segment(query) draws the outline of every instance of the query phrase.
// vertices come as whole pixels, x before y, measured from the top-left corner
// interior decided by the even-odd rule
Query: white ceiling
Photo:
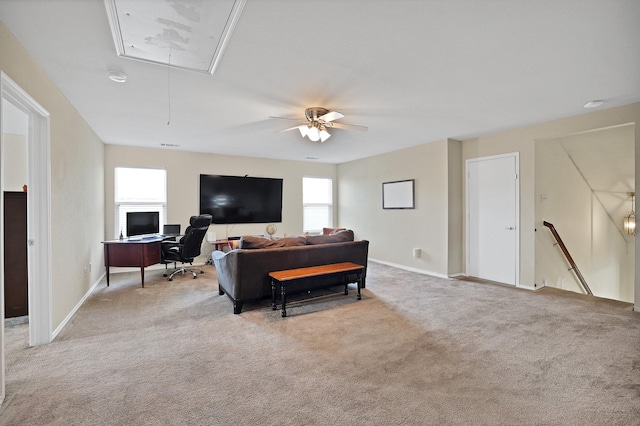
[[[640,0],[348,0],[248,0],[214,74],[190,71],[117,57],[104,0],[0,0],[0,17],[105,143],[161,148],[161,144],[175,144],[182,150],[260,157],[340,163],[445,138],[465,139],[478,135],[584,113],[583,103],[602,98],[607,108],[640,101]],[[274,133],[291,125],[268,116],[303,117],[305,107],[320,106],[343,112],[343,122],[368,126],[368,133],[333,129],[331,138],[321,145],[302,138],[298,132]],[[206,10],[211,0],[152,0],[147,8],[137,8],[137,13],[149,12],[151,20],[170,20],[179,8]],[[124,85],[107,80],[108,70],[122,71],[129,76]]]

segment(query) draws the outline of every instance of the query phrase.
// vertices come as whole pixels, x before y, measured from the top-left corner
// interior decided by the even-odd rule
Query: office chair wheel
[[[173,281],[173,277],[171,277],[167,280],[169,281]]]

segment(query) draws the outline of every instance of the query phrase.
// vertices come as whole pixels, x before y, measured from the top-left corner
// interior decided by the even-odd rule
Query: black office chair
[[[212,216],[208,214],[190,217],[190,223],[185,232],[184,236],[178,241],[165,241],[162,243],[161,262],[165,264],[174,263],[174,268],[178,261],[183,265],[170,273],[167,269],[163,275],[168,278],[169,282],[173,280],[173,276],[180,273],[192,272],[194,280],[198,276],[193,269],[185,267],[185,263],[192,265],[194,258],[200,255],[202,242],[212,220]],[[200,269],[200,273],[205,272]]]

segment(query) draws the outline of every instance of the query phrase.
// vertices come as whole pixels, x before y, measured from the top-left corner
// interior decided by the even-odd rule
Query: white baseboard
[[[446,279],[450,279],[448,275],[435,272],[417,268],[411,267],[405,265],[369,258],[369,261],[371,261],[389,266],[396,267],[396,268],[418,273],[437,277]]]
[[[64,319],[60,324],[52,333],[51,340],[53,341],[57,335],[58,335],[71,319],[88,298],[106,275],[104,272],[91,287],[78,303],[74,307]]]
[[[545,287],[545,285],[541,284],[536,284],[532,286],[526,285],[522,285],[520,284],[515,287],[527,290],[536,291],[541,289]]]

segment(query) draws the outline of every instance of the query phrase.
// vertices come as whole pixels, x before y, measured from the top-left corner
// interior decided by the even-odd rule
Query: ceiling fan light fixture
[[[368,127],[364,126],[335,122],[335,120],[345,117],[342,113],[335,111],[331,111],[322,107],[312,107],[305,110],[305,117],[307,121],[300,123],[296,118],[270,116],[269,118],[292,120],[298,121],[296,125],[276,132],[276,133],[298,129],[302,137],[306,137],[313,142],[324,142],[332,136],[327,129],[334,128],[349,130],[367,131]]]
[[[326,129],[324,126],[322,126],[320,132],[319,130],[319,135],[321,142],[325,142],[331,135]]]
[[[317,127],[315,125],[309,128],[307,136],[311,141],[316,142],[320,140],[320,133]]]
[[[625,234],[630,235],[635,235],[636,231],[636,224],[634,200],[635,194],[634,192],[628,192],[627,194],[631,199],[631,211],[628,215],[624,217],[623,226]]]

